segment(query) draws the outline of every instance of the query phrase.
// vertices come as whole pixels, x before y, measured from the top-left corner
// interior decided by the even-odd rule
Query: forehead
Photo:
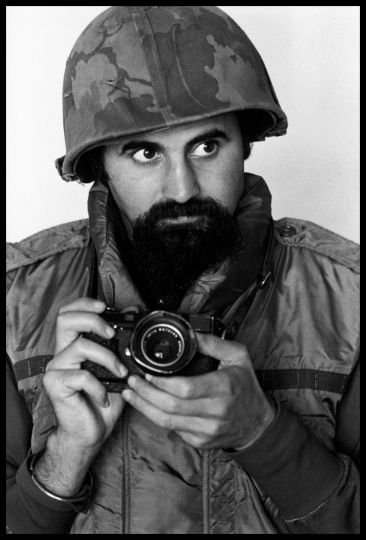
[[[210,118],[202,119],[182,125],[170,127],[165,127],[160,129],[143,132],[119,138],[117,142],[107,146],[113,146],[130,141],[149,141],[163,144],[167,144],[172,141],[185,143],[194,138],[202,134],[203,135],[215,129],[219,129],[229,135],[239,129],[239,121],[236,113],[227,113]]]

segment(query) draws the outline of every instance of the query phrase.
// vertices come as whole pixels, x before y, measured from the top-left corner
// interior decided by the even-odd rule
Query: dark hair
[[[78,176],[83,183],[88,183],[96,181],[101,181],[106,184],[107,178],[107,174],[105,170],[104,163],[104,155],[105,145],[89,150],[80,157],[76,166],[76,171]]]
[[[98,180],[107,183],[108,179],[107,173],[105,171],[103,155],[104,155],[105,146],[103,145],[88,151],[80,157],[76,167],[78,176],[83,183],[89,183]],[[243,136],[244,152],[244,161],[248,159],[251,153],[252,143]]]

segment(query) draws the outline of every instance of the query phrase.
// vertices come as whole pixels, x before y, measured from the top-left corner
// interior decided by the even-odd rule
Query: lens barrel
[[[186,319],[179,315],[174,313],[162,311],[153,311],[139,320],[132,333],[130,341],[130,346],[131,352],[136,362],[142,367],[150,371],[163,374],[169,374],[178,372],[182,369],[190,362],[197,351],[197,346],[195,334],[191,326]]]

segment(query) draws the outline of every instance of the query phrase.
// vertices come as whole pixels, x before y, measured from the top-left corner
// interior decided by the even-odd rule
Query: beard
[[[203,199],[195,198],[183,204],[169,200],[156,203],[151,209],[136,220],[132,230],[132,258],[137,285],[149,309],[167,309],[172,311],[178,308],[185,295],[201,274],[217,269],[225,260],[235,257],[243,247],[243,238],[236,219],[223,205],[210,198]]]

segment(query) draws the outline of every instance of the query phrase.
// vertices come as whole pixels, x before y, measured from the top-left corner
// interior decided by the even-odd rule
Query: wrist
[[[90,466],[96,455],[96,449],[88,449],[82,448],[72,443],[56,430],[48,437],[46,448],[42,454],[37,456],[38,458],[33,465],[33,474],[35,479],[35,483],[38,483],[48,491],[56,496],[63,497],[73,497],[81,488]]]
[[[78,491],[71,496],[62,496],[55,493],[46,488],[39,480],[36,475],[36,466],[37,462],[42,456],[43,451],[29,456],[27,460],[27,467],[34,485],[43,493],[52,500],[68,503],[72,508],[78,512],[85,511],[94,492],[94,479],[90,470],[88,470],[87,475],[82,485]]]
[[[91,456],[95,456],[98,452],[103,443],[103,437],[94,442],[87,442],[76,435],[71,435],[66,431],[59,427],[53,431],[52,431],[47,440],[47,448],[51,449],[53,452],[66,450],[66,452],[71,453],[75,456],[80,456],[81,461],[84,455],[86,460]]]
[[[277,409],[273,400],[266,397],[266,401],[263,414],[262,413],[260,422],[257,423],[256,428],[251,434],[250,438],[249,438],[241,444],[239,443],[229,450],[236,452],[244,451],[258,441],[264,434],[273,422],[277,413]]]

